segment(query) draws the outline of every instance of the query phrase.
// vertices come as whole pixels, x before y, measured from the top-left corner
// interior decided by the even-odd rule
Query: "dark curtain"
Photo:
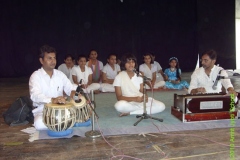
[[[39,49],[42,45],[47,44],[56,48],[58,63],[56,67],[63,62],[64,55],[69,53],[77,57],[78,54],[88,54],[91,49],[96,49],[99,55],[98,59],[106,63],[106,58],[109,53],[115,53],[120,56],[127,52],[134,53],[137,57],[140,65],[142,62],[142,55],[148,51],[152,52],[156,55],[156,59],[164,69],[168,67],[168,59],[173,56],[178,57],[182,71],[193,71],[196,65],[197,59],[197,54],[207,49],[215,49],[219,54],[218,63],[225,68],[235,68],[235,0],[146,0],[112,0],[73,0],[69,1],[19,0],[7,0],[0,2],[0,55],[1,59],[0,68],[0,77],[9,77],[30,76],[32,72],[41,67],[38,59]]]

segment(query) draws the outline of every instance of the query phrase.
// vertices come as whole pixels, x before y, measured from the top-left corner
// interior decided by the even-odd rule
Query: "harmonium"
[[[186,122],[207,121],[212,120],[227,119],[231,119],[239,117],[237,116],[238,112],[235,106],[234,98],[229,95],[227,95],[222,93],[216,94],[211,94],[190,94],[180,95],[174,94],[174,106],[171,107],[171,114],[173,115],[184,123]]]

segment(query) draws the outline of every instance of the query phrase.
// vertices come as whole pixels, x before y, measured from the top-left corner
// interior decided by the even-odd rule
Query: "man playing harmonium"
[[[203,53],[201,59],[202,67],[199,68],[195,70],[191,76],[191,80],[190,85],[188,91],[191,94],[196,94],[213,93],[217,93],[222,92],[222,86],[225,88],[227,93],[230,94],[234,94],[234,96],[237,97],[237,91],[236,93],[232,85],[230,79],[224,77],[228,77],[228,75],[226,71],[221,67],[215,65],[216,59],[217,59],[217,55],[216,51],[212,50],[210,50]],[[235,101],[236,103],[237,99],[236,97]]]

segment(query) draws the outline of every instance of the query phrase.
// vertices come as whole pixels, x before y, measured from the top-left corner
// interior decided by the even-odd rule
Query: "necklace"
[[[175,68],[170,68],[170,69],[172,72],[175,71]]]

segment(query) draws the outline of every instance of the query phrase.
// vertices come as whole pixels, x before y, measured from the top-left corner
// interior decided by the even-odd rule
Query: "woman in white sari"
[[[115,87],[115,91],[116,95],[118,101],[115,104],[115,109],[120,113],[119,117],[124,116],[131,114],[142,114],[143,112],[143,101],[144,103],[143,94],[143,79],[142,77],[138,77],[136,73],[134,73],[134,69],[135,71],[137,67],[137,61],[135,56],[131,54],[130,54],[123,56],[121,64],[121,70],[122,70],[115,78],[113,85]],[[154,99],[146,95],[146,107],[147,113],[148,113],[152,114],[161,112],[165,109],[165,105],[161,102]]]

